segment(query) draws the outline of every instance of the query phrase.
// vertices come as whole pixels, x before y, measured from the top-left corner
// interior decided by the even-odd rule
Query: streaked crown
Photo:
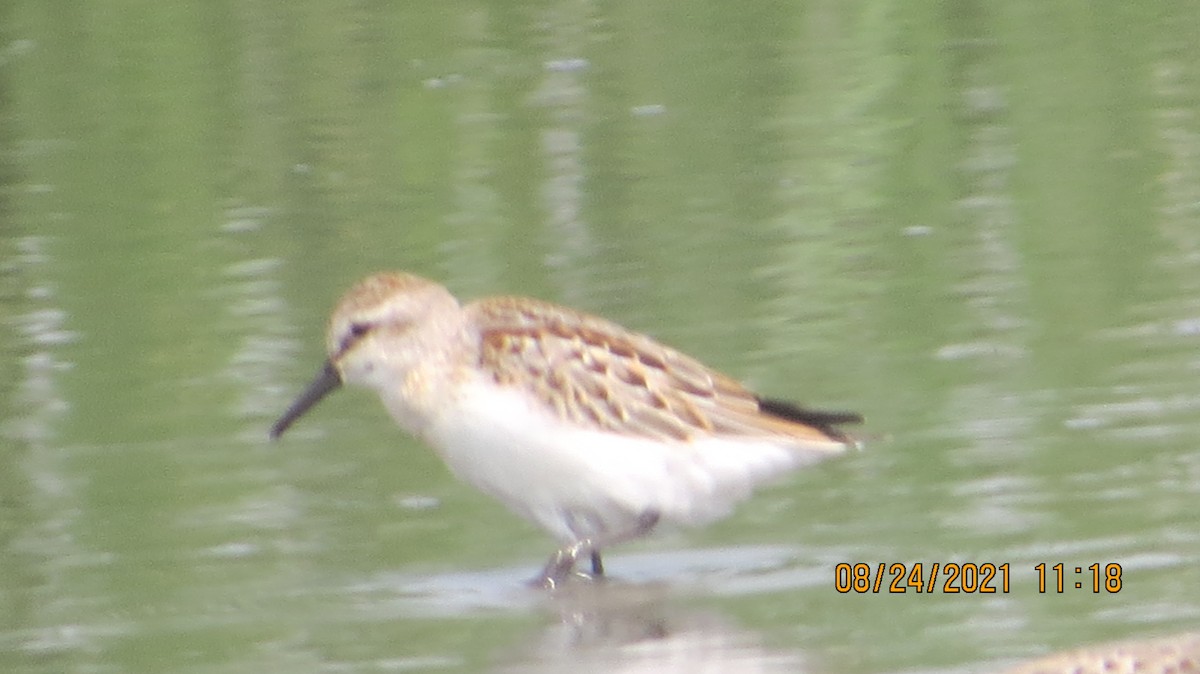
[[[335,359],[364,337],[382,331],[392,333],[405,331],[442,313],[458,311],[458,301],[441,285],[421,277],[405,273],[382,273],[367,278],[349,290],[339,301],[330,319],[327,334],[327,349],[331,358]]]

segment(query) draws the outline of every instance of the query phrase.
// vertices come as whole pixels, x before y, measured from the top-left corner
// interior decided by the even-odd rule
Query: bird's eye
[[[339,346],[339,352],[344,352],[364,336],[372,329],[372,324],[356,322],[350,324],[348,332],[343,338]]]

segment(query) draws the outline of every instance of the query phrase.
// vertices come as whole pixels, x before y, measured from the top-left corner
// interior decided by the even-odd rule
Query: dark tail
[[[826,411],[807,409],[790,402],[763,398],[757,398],[760,412],[782,419],[804,424],[816,428],[833,439],[842,442],[851,443],[855,441],[835,426],[843,424],[858,424],[863,422],[862,416],[856,412],[838,411]]]

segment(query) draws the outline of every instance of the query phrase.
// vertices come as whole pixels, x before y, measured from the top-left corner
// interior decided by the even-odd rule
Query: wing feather
[[[833,419],[838,423],[851,420],[849,415],[822,416],[778,401],[765,402],[734,380],[681,353],[603,319],[556,305],[526,298],[499,297],[480,300],[466,307],[480,330],[480,365],[501,385],[528,387],[558,418],[614,433],[658,439],[685,441],[703,437],[787,438],[793,441],[843,444],[849,439],[821,419]]]

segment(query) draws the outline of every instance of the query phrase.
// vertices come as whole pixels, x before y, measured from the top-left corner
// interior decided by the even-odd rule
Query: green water
[[[1190,0],[1082,3],[929,1],[507,3],[27,2],[0,5],[0,297],[3,409],[0,449],[0,671],[17,672],[703,671],[982,672],[1055,649],[1115,638],[1152,636],[1200,627],[1200,42],[1200,6]],[[864,413],[867,450],[794,476],[708,529],[673,533],[610,552],[605,562],[621,583],[553,600],[523,587],[551,550],[548,538],[450,477],[432,453],[401,435],[366,391],[339,392],[275,445],[265,430],[319,365],[328,308],[357,277],[396,267],[439,279],[462,297],[514,292],[572,304],[661,338],[773,396]],[[1008,593],[836,593],[838,563],[1010,563]],[[1088,565],[1121,564],[1121,591],[1091,593]],[[1038,593],[1035,564],[1066,565],[1065,592]]]

